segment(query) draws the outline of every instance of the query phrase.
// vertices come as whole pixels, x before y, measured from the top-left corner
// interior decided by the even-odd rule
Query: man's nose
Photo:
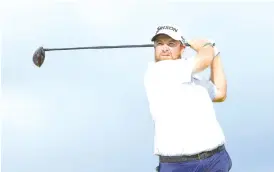
[[[162,51],[166,52],[169,51],[169,48],[165,43],[162,48]]]

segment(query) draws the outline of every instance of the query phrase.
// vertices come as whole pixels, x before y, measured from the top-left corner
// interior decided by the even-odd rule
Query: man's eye
[[[164,45],[160,42],[157,42],[156,45],[161,46],[159,45]]]
[[[170,46],[174,46],[177,45],[173,42],[170,42],[169,45]]]

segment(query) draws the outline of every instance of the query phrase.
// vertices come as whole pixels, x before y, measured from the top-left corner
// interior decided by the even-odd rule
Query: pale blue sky
[[[214,39],[221,53],[228,82],[228,97],[225,103],[215,105],[218,119],[225,133],[227,140],[227,148],[233,160],[233,172],[271,172],[274,168],[273,148],[274,142],[274,76],[274,53],[272,49],[274,40],[274,28],[273,15],[274,3],[204,3],[132,4],[117,4],[113,3],[108,5],[80,4],[61,2],[44,6],[37,3],[11,7],[14,10],[5,10],[2,30],[2,90],[4,105],[2,120],[2,172],[100,172],[104,171],[121,172],[142,172],[153,171],[158,159],[153,154],[153,124],[149,111],[143,84],[143,76],[148,62],[153,60],[153,48],[46,52],[46,61],[40,69],[32,64],[32,53],[41,45],[47,48],[61,47],[150,43],[150,39],[158,24],[175,24],[180,26],[187,39],[202,37]],[[194,53],[189,50],[186,55]]]

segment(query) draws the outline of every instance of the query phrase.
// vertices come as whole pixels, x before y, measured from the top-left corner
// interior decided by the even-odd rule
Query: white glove
[[[214,56],[216,56],[220,53],[217,48],[216,45],[215,41],[213,40],[209,40],[211,44],[212,43],[214,46]]]

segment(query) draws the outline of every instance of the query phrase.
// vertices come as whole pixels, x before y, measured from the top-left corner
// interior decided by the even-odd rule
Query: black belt
[[[226,146],[222,145],[220,146],[215,149],[208,151],[202,152],[198,154],[192,155],[175,156],[159,156],[159,160],[161,163],[165,163],[180,162],[189,161],[205,159],[209,157],[210,157],[216,153],[221,152],[223,150],[225,150],[225,147]]]

